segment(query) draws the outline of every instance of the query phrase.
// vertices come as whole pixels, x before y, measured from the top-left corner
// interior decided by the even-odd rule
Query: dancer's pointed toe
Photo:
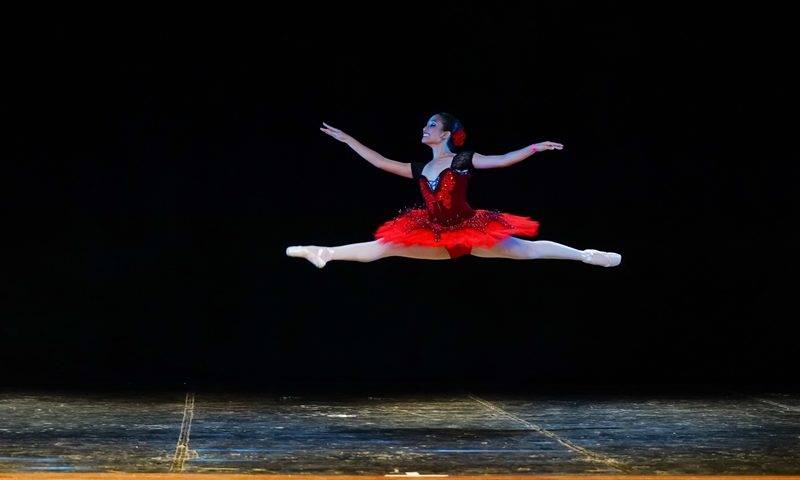
[[[613,267],[619,265],[621,262],[621,255],[611,252],[604,252],[592,249],[584,250],[582,262],[605,267]]]
[[[304,258],[319,268],[323,268],[332,257],[333,253],[332,249],[328,247],[304,246],[291,246],[286,249],[286,254],[287,256]]]

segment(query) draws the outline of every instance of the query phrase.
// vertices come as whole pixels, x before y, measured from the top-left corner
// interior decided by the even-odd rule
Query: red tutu
[[[396,217],[382,224],[375,232],[375,238],[383,241],[405,245],[418,245],[447,248],[453,258],[469,253],[472,247],[491,247],[511,235],[533,237],[538,234],[539,222],[526,217],[490,210],[478,209],[467,219],[449,224],[444,224],[431,220],[427,209],[415,208],[407,210]]]

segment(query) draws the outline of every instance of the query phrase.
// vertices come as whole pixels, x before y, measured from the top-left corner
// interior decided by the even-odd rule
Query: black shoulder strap
[[[423,168],[426,164],[426,162],[411,162],[412,179],[417,180],[421,177]]]
[[[463,170],[467,170],[472,171],[474,168],[472,161],[472,158],[474,154],[474,151],[465,151],[457,154],[453,160],[452,165],[454,169]]]

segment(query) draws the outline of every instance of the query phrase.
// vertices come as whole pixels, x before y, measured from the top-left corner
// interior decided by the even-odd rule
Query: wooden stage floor
[[[568,478],[585,475],[602,478],[684,475],[713,475],[800,475],[800,396],[792,394],[697,396],[502,395],[480,394],[448,395],[369,395],[340,398],[300,395],[152,394],[145,395],[15,392],[0,394],[0,478],[176,478],[175,472],[182,472],[181,478],[250,478],[320,478],[324,476],[376,478],[489,475],[504,478]]]

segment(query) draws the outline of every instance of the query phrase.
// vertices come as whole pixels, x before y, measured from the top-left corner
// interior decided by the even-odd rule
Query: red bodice
[[[453,225],[473,216],[475,212],[467,202],[467,184],[471,175],[469,170],[457,170],[449,166],[441,172],[437,178],[437,183],[432,189],[427,178],[422,174],[418,180],[420,188],[430,220],[441,225]]]

